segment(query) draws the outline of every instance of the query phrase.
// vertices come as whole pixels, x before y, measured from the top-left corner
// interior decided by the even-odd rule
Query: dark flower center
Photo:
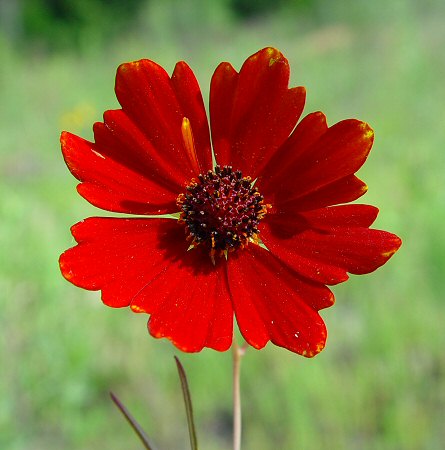
[[[187,238],[194,247],[202,244],[208,248],[213,262],[215,255],[219,256],[244,247],[250,242],[258,244],[259,240],[259,223],[266,213],[270,205],[265,204],[263,196],[259,193],[257,188],[252,186],[252,181],[250,177],[243,177],[239,170],[233,171],[232,167],[228,166],[221,167],[216,166],[214,171],[208,171],[205,175],[200,174],[197,179],[193,179],[187,187],[187,192],[178,196],[177,203],[181,210],[180,221],[186,224]]]

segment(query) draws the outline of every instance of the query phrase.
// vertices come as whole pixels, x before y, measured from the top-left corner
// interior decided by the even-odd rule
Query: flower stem
[[[241,436],[242,424],[241,409],[240,386],[240,369],[241,359],[245,352],[246,348],[245,346],[240,347],[234,338],[232,347],[233,363],[233,450],[241,450]]]

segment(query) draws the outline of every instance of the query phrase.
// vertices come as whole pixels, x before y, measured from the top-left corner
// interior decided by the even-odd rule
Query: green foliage
[[[260,15],[274,10],[278,7],[280,7],[284,4],[290,2],[287,0],[231,0],[230,4],[233,9],[235,13],[241,17],[248,17]]]
[[[293,85],[306,85],[308,92],[306,111],[325,110],[330,124],[347,117],[357,117],[371,123],[376,132],[376,144],[360,175],[370,187],[361,201],[379,206],[381,213],[375,227],[391,230],[405,239],[400,252],[383,268],[367,277],[353,277],[348,283],[333,287],[338,303],[322,313],[330,330],[327,348],[312,361],[271,346],[260,352],[249,349],[242,365],[242,397],[244,412],[244,450],[294,449],[439,450],[445,441],[443,422],[445,384],[443,282],[445,251],[442,228],[445,221],[443,179],[445,130],[443,126],[444,70],[443,1],[401,1],[349,2],[341,0],[295,10],[289,5],[275,14],[241,26],[223,7],[217,11],[193,0],[184,11],[179,0],[145,5],[128,33],[112,35],[105,46],[50,54],[36,53],[33,45],[20,53],[1,36],[0,107],[0,326],[3,334],[0,343],[0,447],[10,450],[103,448],[109,450],[140,448],[139,443],[108,397],[112,389],[135,416],[160,449],[184,449],[188,444],[186,421],[173,356],[176,352],[169,343],[148,337],[145,316],[103,307],[97,293],[84,292],[68,284],[59,274],[57,256],[73,243],[68,227],[84,217],[108,214],[91,207],[75,193],[75,182],[64,165],[57,142],[61,127],[91,139],[91,126],[105,110],[118,107],[113,94],[114,72],[120,62],[143,57],[154,59],[171,71],[176,61],[183,58],[193,66],[207,98],[210,73],[222,59],[231,61],[237,69],[247,56],[267,44],[279,47],[291,62]],[[199,441],[203,449],[216,450],[230,448],[231,406],[231,355],[207,350],[197,355],[180,355],[189,380]]]
[[[90,45],[96,46],[102,44],[114,33],[121,32],[126,29],[130,20],[134,18],[144,0],[128,0],[124,1],[116,0],[24,0],[21,19],[24,32],[23,38],[27,41],[33,41],[50,49],[66,49],[70,46],[77,48]]]
[[[253,17],[259,17],[285,9],[314,15],[323,3],[318,0],[213,0],[209,2],[205,0],[165,0],[161,2],[145,0],[75,0],[24,0],[20,3],[12,3],[3,7],[4,25],[10,36],[15,36],[23,44],[37,46],[46,50],[55,50],[64,51],[71,49],[86,51],[92,47],[97,50],[110,40],[112,35],[128,33],[143,11],[152,8],[166,12],[171,11],[176,18],[179,28],[184,20],[189,24],[195,20],[202,23],[210,11],[241,21]],[[156,27],[155,23],[150,24]]]

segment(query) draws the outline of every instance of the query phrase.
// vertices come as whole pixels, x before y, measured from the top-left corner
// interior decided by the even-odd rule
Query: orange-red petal
[[[183,61],[177,64],[171,78],[160,66],[147,59],[120,65],[116,78],[116,93],[123,109],[106,111],[103,123],[99,122],[94,125],[95,142],[91,143],[69,133],[63,133],[61,138],[62,148],[65,160],[72,173],[82,182],[78,187],[79,193],[94,205],[107,210],[137,214],[176,212],[175,199],[194,175],[211,168],[212,164],[208,123],[200,89],[191,69]],[[191,153],[180,129],[185,117],[194,138],[195,147]]]
[[[155,337],[167,337],[181,350],[189,352],[200,351],[204,346],[223,351],[228,349],[232,341],[233,329],[233,311],[229,295],[224,265],[220,264],[214,269],[208,256],[199,249],[188,251],[182,228],[174,220],[162,219],[89,218],[73,226],[72,231],[78,245],[64,252],[60,258],[60,268],[65,278],[74,284],[85,289],[102,291],[102,299],[105,304],[112,307],[130,306],[136,312],[150,313],[149,330]]]
[[[327,332],[323,321],[317,311],[322,308],[332,305],[334,298],[329,289],[322,285],[309,282],[302,279],[279,261],[272,254],[257,246],[251,245],[244,251],[229,259],[228,270],[228,276],[233,305],[238,325],[243,336],[249,344],[257,348],[263,348],[269,340],[276,345],[283,347],[307,357],[312,357],[323,349],[326,340]]]
[[[212,78],[210,92],[210,112],[213,147],[218,165],[230,165],[239,170],[246,176],[256,178],[266,164],[291,133],[302,112],[305,100],[305,89],[301,87],[288,89],[290,71],[287,59],[277,50],[272,48],[264,48],[247,59],[238,74],[229,63],[220,63]]]
[[[199,352],[204,346],[221,351],[227,350],[231,346],[233,335],[233,310],[228,291],[227,278],[225,272],[225,261],[218,260],[216,267],[211,264],[209,256],[199,248],[191,250],[180,259],[173,261],[162,275],[149,284],[132,303],[132,309],[151,313],[148,328],[151,335],[157,338],[168,338],[181,350],[187,352]]]
[[[279,209],[281,204],[288,202],[293,202],[297,204],[299,200],[304,201],[304,197],[312,195],[330,185],[353,175],[364,163],[371,149],[374,135],[368,124],[354,119],[349,119],[340,122],[330,127],[323,133],[319,134],[323,127],[318,124],[312,136],[309,130],[302,134],[306,139],[293,139],[292,147],[296,155],[289,164],[285,164],[285,169],[278,174],[273,173],[265,183],[259,182],[263,193],[270,202]],[[294,134],[298,137],[299,133],[295,130]],[[314,122],[317,116],[312,116]],[[302,120],[302,124],[308,124]],[[288,148],[287,152],[293,150]]]
[[[81,182],[78,186],[78,192],[95,206],[111,211],[139,214],[150,214],[174,212],[178,209],[175,205],[176,195],[171,183],[150,176],[150,171],[143,172],[143,165],[137,168],[137,159],[133,157],[134,165],[110,154],[115,148],[110,145],[107,152],[103,151],[105,147],[90,142],[68,132],[63,132],[61,136],[61,143],[63,155],[66,163],[72,174]],[[125,150],[125,146],[119,149]]]
[[[370,273],[382,265],[397,251],[401,244],[401,240],[393,234],[384,231],[360,227],[348,226],[346,221],[343,226],[340,222],[337,226],[309,226],[305,229],[301,228],[299,232],[290,233],[289,228],[285,229],[272,223],[265,223],[261,235],[262,239],[268,249],[284,263],[303,276],[318,282],[329,284],[335,284],[345,281],[348,277],[347,273],[360,274]],[[366,221],[366,224],[372,219],[371,215]]]
[[[169,167],[176,180],[181,184],[187,183],[191,178],[198,175],[195,170],[195,165],[191,164],[184,147],[181,129],[183,118],[187,117],[190,121],[197,147],[196,152],[204,170],[211,168],[211,159],[209,135],[203,101],[197,82],[190,68],[183,62],[178,63],[171,79],[164,69],[153,61],[144,59],[137,61],[123,64],[118,68],[115,87],[116,95],[124,111],[143,132],[156,150],[157,153]]]

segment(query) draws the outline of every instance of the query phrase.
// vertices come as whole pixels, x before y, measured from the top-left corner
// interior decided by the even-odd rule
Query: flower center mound
[[[220,256],[245,247],[250,242],[258,244],[259,240],[259,223],[266,213],[270,205],[264,203],[264,198],[252,184],[251,177],[243,177],[241,171],[233,170],[231,166],[216,167],[214,171],[208,171],[205,175],[200,174],[197,179],[193,179],[187,187],[187,192],[178,196],[177,203],[181,210],[179,221],[185,224],[187,237],[193,247],[204,244],[208,249],[213,262],[215,255]]]

